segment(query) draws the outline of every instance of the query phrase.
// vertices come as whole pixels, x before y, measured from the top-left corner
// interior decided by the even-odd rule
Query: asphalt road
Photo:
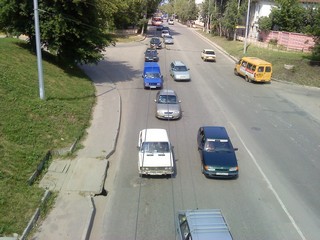
[[[184,26],[177,24],[171,27],[175,44],[159,51],[160,64],[165,80],[165,88],[175,89],[182,101],[183,117],[177,121],[163,121],[155,118],[155,105],[154,100],[157,90],[144,90],[141,76],[144,59],[143,53],[148,45],[148,40],[127,44],[122,44],[106,49],[106,60],[98,65],[96,69],[114,81],[122,100],[122,119],[116,152],[109,160],[110,165],[105,186],[108,196],[95,199],[97,211],[90,239],[176,239],[175,213],[180,209],[217,208],[221,209],[230,227],[234,240],[304,239],[313,240],[319,239],[320,230],[320,180],[319,169],[320,143],[320,123],[311,115],[304,111],[304,102],[299,106],[289,100],[298,96],[300,89],[294,86],[276,82],[269,84],[250,84],[233,74],[234,61],[217,50],[217,63],[201,62],[200,51],[204,48],[216,48]],[[226,127],[235,147],[240,148],[237,153],[240,169],[239,179],[231,180],[206,179],[200,172],[200,161],[196,144],[196,135],[198,128],[203,125],[218,125]],[[171,178],[140,178],[137,171],[138,153],[137,149],[138,133],[142,128],[164,128],[168,131],[174,150],[177,173]],[[174,82],[169,75],[169,63],[174,60],[182,60],[190,68],[192,82]]]

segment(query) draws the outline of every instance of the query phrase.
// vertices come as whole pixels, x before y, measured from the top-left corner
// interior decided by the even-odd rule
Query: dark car
[[[199,128],[197,138],[198,149],[200,154],[201,162],[201,170],[203,174],[207,177],[234,178],[238,176],[238,166],[237,159],[235,153],[238,149],[233,147],[233,146],[226,130],[224,127],[216,126],[205,126]]]
[[[145,52],[145,62],[158,62],[159,59],[157,50],[156,49],[148,48],[147,49]]]
[[[152,37],[154,38],[151,38],[150,42],[150,46],[151,48],[160,49],[162,48],[162,43],[160,39],[161,38],[156,37]]]

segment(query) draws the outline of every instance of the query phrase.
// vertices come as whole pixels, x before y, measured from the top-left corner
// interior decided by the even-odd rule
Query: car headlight
[[[178,110],[173,111],[174,114],[179,114],[181,112]]]
[[[228,169],[230,170],[228,171],[238,171],[238,167],[232,167]]]
[[[205,170],[210,171],[215,171],[215,168],[212,166],[205,165],[205,167],[204,165]]]

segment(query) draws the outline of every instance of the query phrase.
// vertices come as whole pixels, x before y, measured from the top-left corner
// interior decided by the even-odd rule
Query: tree
[[[273,8],[270,15],[272,20],[273,29],[277,28],[277,29],[281,31],[296,32],[302,32],[304,25],[304,9],[298,0],[276,0],[277,6],[278,7]]]
[[[265,17],[260,17],[258,20],[259,30],[264,31],[270,31],[272,27],[272,19],[269,17],[263,16]]]
[[[185,22],[189,20],[193,20],[197,19],[198,13],[198,9],[196,5],[194,0],[175,0],[174,4],[175,14],[177,14],[179,18],[182,22]]]
[[[74,0],[70,1],[58,0],[53,1],[49,0],[43,0],[39,2],[39,14],[40,22],[41,44],[48,50],[57,55],[59,59],[62,59],[71,63],[95,63],[103,58],[102,52],[108,45],[112,43],[110,36],[105,33],[108,22],[113,11],[104,12],[103,5],[111,6],[116,4],[121,0],[90,0],[84,1]],[[35,37],[33,13],[33,6],[32,1],[22,0],[2,0],[0,7],[0,27],[10,34],[17,35],[24,34],[28,36],[31,46],[35,47]]]
[[[225,29],[225,33],[227,38],[231,38],[232,34],[235,32],[235,28],[238,23],[240,16],[238,6],[238,0],[229,0],[226,4],[226,8],[224,12],[223,21],[223,28]]]

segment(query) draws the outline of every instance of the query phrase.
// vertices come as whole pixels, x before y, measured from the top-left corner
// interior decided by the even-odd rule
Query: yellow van
[[[253,82],[251,81],[260,82],[269,82],[271,81],[272,73],[272,64],[261,59],[254,57],[243,57],[237,62],[235,67],[234,70],[235,75],[240,75],[244,77],[247,82]]]

